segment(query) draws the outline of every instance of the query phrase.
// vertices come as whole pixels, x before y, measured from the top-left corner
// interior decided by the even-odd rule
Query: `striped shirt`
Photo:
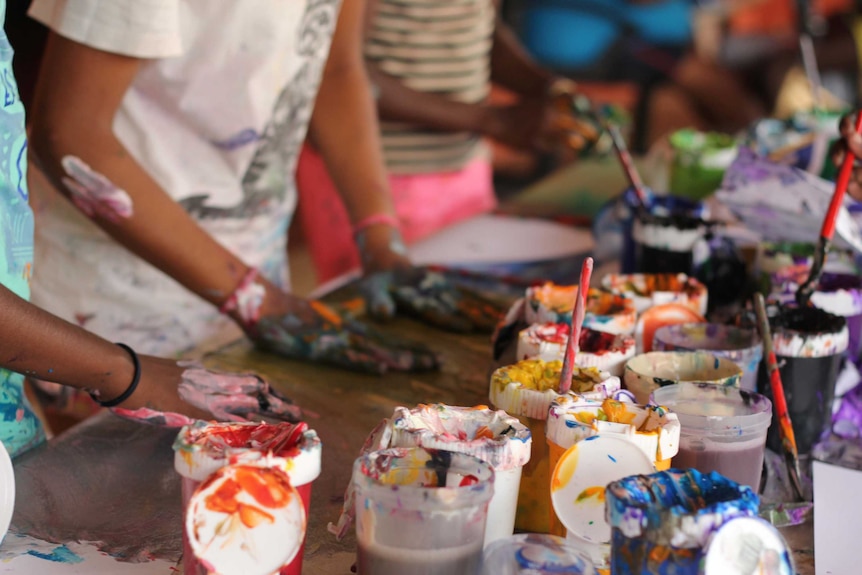
[[[377,13],[370,28],[365,50],[365,56],[383,72],[397,78],[406,86],[417,91],[440,94],[450,99],[467,103],[479,103],[485,101],[490,89],[490,57],[495,19],[493,0],[377,0]],[[411,174],[458,170],[486,151],[479,135],[467,132],[444,132],[398,122],[381,121],[384,154],[390,173]]]

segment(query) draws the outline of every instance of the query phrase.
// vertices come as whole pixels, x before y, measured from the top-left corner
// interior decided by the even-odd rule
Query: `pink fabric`
[[[409,244],[422,239],[452,224],[493,209],[496,204],[493,188],[491,163],[485,159],[476,159],[459,171],[411,175],[389,175],[389,181],[404,240]],[[317,273],[319,282],[324,282],[360,266],[359,256],[353,241],[351,227],[347,213],[329,177],[324,163],[319,154],[306,145],[300,156],[297,172],[297,182],[299,193],[299,216],[304,233]]]

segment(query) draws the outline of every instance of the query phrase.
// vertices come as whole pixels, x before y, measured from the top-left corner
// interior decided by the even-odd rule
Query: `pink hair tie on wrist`
[[[380,213],[371,215],[357,222],[353,227],[353,234],[355,236],[363,232],[370,227],[377,225],[385,225],[399,230],[400,225],[398,220],[395,216],[388,214]]]

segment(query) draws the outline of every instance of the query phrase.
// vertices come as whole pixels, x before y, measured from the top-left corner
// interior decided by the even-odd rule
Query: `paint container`
[[[292,563],[301,550],[305,538],[307,517],[304,503],[285,472],[273,466],[236,464],[220,468],[194,490],[185,514],[184,533],[194,560],[193,565],[184,557],[184,574],[189,575],[210,575],[230,573],[241,573],[251,575],[271,575],[285,572],[286,566]]]
[[[356,533],[358,545],[358,575],[444,575],[478,572],[481,562],[488,504],[493,494],[495,474],[491,465],[473,456],[441,450],[429,450],[422,448],[395,448],[373,452],[356,459],[353,471],[353,485],[356,492]]]
[[[704,219],[682,213],[669,215],[660,215],[643,211],[635,215],[632,232],[634,247],[634,271],[638,273],[692,273],[694,263],[693,254],[696,245],[704,238],[706,231]]]
[[[173,445],[175,453],[175,469],[182,478],[182,499],[183,509],[187,509],[193,493],[201,483],[222,467],[236,463],[258,464],[263,459],[285,472],[302,500],[307,516],[310,508],[312,482],[320,475],[322,446],[315,431],[308,429],[305,423],[296,424],[280,423],[275,425],[255,423],[209,423],[201,421],[181,429]],[[305,541],[291,563],[281,570],[281,575],[297,575],[301,573]],[[195,573],[194,554],[189,551],[188,540],[184,540],[184,566],[187,573]]]
[[[541,440],[545,433],[545,425],[551,403],[561,395],[557,393],[562,367],[562,361],[523,360],[513,365],[499,368],[492,374],[490,386],[490,401],[494,407],[516,417],[529,428],[533,438],[540,438],[532,442],[530,461],[523,467],[515,523],[516,530],[540,533],[547,532],[550,521],[549,490],[550,482],[549,458],[547,443]],[[573,370],[573,383],[569,395],[579,394],[587,398],[602,400],[608,397],[615,397],[620,391],[620,379],[595,368],[580,368],[576,366]]]
[[[492,465],[495,471],[494,492],[488,507],[488,517],[484,544],[513,535],[519,489],[523,467],[530,459],[532,440],[530,430],[516,419],[502,411],[493,411],[484,406],[470,408],[436,405],[421,405],[414,409],[396,408],[391,420],[392,434],[390,445],[394,447],[423,447],[427,449],[439,449],[472,455]]]
[[[656,331],[666,326],[687,323],[706,323],[705,318],[697,314],[685,305],[677,303],[668,303],[654,306],[642,313],[638,321],[635,332],[636,349],[640,354],[654,351],[654,335]]]
[[[649,457],[636,445],[626,439],[609,435],[596,435],[576,443],[563,453],[552,474],[551,495],[553,508],[567,532],[567,541],[576,548],[587,554],[598,570],[606,572],[609,566],[611,530],[605,516],[605,488],[609,483],[631,475],[653,473],[655,469]]]
[[[740,388],[750,391],[757,391],[757,372],[763,354],[761,342],[756,330],[709,323],[687,323],[661,327],[654,334],[654,349],[661,351],[706,351],[716,356],[726,358],[737,364],[743,371]]]
[[[564,539],[557,536],[528,533],[515,535],[498,541],[485,549],[480,575],[545,575],[558,574],[581,575],[596,575],[595,569],[585,555],[573,547]]]
[[[637,445],[659,470],[669,469],[672,457],[677,453],[680,436],[680,424],[676,415],[661,406],[643,406],[612,399],[598,401],[567,397],[560,397],[551,406],[548,417],[546,435],[549,451],[549,466],[553,471],[565,451],[580,441],[596,435],[620,437]],[[563,526],[556,514],[552,512],[550,533],[561,536],[566,534]]]
[[[634,303],[629,298],[600,289],[591,288],[588,293],[583,327],[614,334],[630,334],[634,331],[637,315]],[[543,285],[528,288],[526,292],[525,318],[528,324],[557,323],[571,324],[572,315],[575,299],[578,292],[578,286],[561,286],[549,282]]]
[[[733,362],[706,352],[664,351],[662,352],[652,352],[636,356],[626,364],[624,379],[625,388],[633,393],[638,404],[648,404],[652,393],[659,388],[685,382],[705,382],[738,388],[743,371]]]
[[[679,469],[694,468],[704,473],[715,471],[741,484],[746,485],[757,491],[760,485],[767,430],[770,426],[772,415],[772,402],[762,395],[731,387],[702,383],[683,383],[655,390],[652,396],[653,403],[664,406],[677,414],[682,428],[678,452],[671,463]]]
[[[577,356],[578,365],[584,367],[595,367],[617,377],[622,376],[625,362],[635,355],[635,339],[628,335],[616,335],[587,328],[582,328]],[[517,360],[530,359],[541,359],[547,361],[563,361],[568,337],[571,329],[569,324],[561,323],[533,324],[519,333],[517,352]]]
[[[685,470],[671,470],[625,478],[610,484],[606,491],[606,512],[611,528],[611,570],[614,575],[700,575],[700,566],[705,557],[710,538],[724,524],[736,518],[756,516],[759,504],[758,497],[749,487],[739,485],[716,473],[702,474],[695,469]]]
[[[690,129],[683,129],[675,132],[669,136],[669,142],[673,151],[673,160],[670,167],[669,191],[676,196],[682,196],[695,200],[701,200],[713,194],[720,186],[724,173],[737,156],[737,143],[733,136],[712,132],[708,133],[700,132]]]
[[[770,318],[773,337],[773,348],[777,357],[789,413],[799,453],[804,456],[809,453],[812,447],[830,427],[835,385],[844,352],[848,349],[849,335],[845,319],[813,307],[799,308],[784,308],[777,316]],[[758,377],[758,389],[772,400],[770,381],[764,362],[761,366]],[[773,451],[782,452],[777,419],[769,430],[767,444]]]
[[[701,316],[706,314],[708,299],[708,293],[706,287],[696,279],[683,273],[677,274],[610,274],[605,276],[602,281],[602,286],[612,292],[630,298],[634,300],[636,309],[639,314],[656,305],[672,303],[678,303],[687,306],[694,312]]]

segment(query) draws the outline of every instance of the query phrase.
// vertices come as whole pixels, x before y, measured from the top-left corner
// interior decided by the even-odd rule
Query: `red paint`
[[[587,328],[583,328],[580,335],[579,348],[582,351],[595,354],[601,354],[612,350],[617,337],[616,335]]]
[[[779,423],[779,430],[787,445],[795,456],[798,451],[794,433],[789,415],[785,396],[778,366],[777,358],[774,351],[770,351],[767,358],[767,365],[770,372],[770,381],[773,398],[773,403]]]
[[[831,241],[834,235],[838,212],[843,203],[844,197],[852,175],[855,157],[852,152],[848,149],[843,160],[836,183],[835,189],[827,212],[824,220],[820,236],[827,241]],[[855,133],[862,133],[862,113],[857,113],[855,128]]]
[[[479,481],[477,477],[469,475],[463,478],[460,483],[459,487],[471,486],[477,484]]]
[[[217,448],[221,445],[234,448],[246,448],[269,452],[274,455],[284,457],[292,455],[296,452],[304,434],[308,429],[307,423],[301,422],[297,424],[288,423],[249,425],[226,425],[214,426],[203,429],[193,442],[195,444],[204,444],[211,448]]]
[[[237,513],[244,527],[252,529],[263,523],[274,523],[274,517],[262,508],[274,509],[285,507],[291,500],[291,485],[285,473],[263,473],[263,468],[248,467],[236,469],[235,478],[226,481],[214,492],[207,497],[205,502],[206,508],[212,511],[233,515]],[[238,501],[237,496],[242,492],[248,493],[261,507],[251,505]]]
[[[589,287],[593,266],[593,258],[588,257],[583,261],[580,277],[579,288],[576,298],[572,320],[572,326],[567,343],[565,355],[559,385],[559,393],[566,393],[571,389],[573,368],[575,364],[575,357],[579,343],[581,331],[585,314],[586,302],[589,292]],[[572,334],[578,334],[577,339]]]

